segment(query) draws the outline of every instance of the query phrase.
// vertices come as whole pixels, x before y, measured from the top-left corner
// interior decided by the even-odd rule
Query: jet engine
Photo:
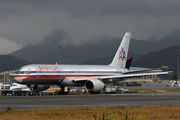
[[[99,80],[89,80],[85,82],[85,86],[89,91],[93,91],[96,92],[101,90],[105,88],[105,84],[103,82]]]
[[[46,90],[51,86],[48,85],[31,85],[30,88],[32,92],[40,92]]]

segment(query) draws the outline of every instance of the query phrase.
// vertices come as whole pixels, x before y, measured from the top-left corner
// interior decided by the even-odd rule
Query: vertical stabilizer
[[[133,58],[132,57],[128,57],[126,61],[126,67],[125,68],[129,69],[131,65],[131,63]]]
[[[125,68],[126,64],[127,54],[128,56],[129,45],[130,41],[131,33],[125,33],[125,34],[121,43],[118,49],[112,62],[110,65],[111,66],[117,67],[120,68]]]

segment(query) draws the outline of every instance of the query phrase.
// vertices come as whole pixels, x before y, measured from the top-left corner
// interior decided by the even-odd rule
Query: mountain
[[[24,60],[21,60],[13,56],[9,55],[0,55],[0,72],[2,72],[12,70],[18,69],[23,66],[29,64],[30,64],[30,63]]]
[[[57,44],[58,45],[64,42],[64,39],[62,38],[68,38],[68,36],[65,32],[56,30],[49,36],[43,40],[43,42],[37,45],[28,45],[17,51],[11,54],[12,55],[18,57],[18,58],[26,60],[33,63],[41,63],[39,62],[46,63],[43,61],[49,61],[49,63],[56,63],[58,61],[58,57],[59,53],[57,48]]]
[[[166,31],[164,28],[163,30],[159,30],[152,35],[147,41],[157,41],[168,35],[173,31],[169,30],[166,29]]]
[[[178,29],[169,34],[163,37],[157,41],[155,43],[152,47],[151,45],[151,49],[149,50],[150,52],[154,51],[158,51],[169,47],[172,46],[176,45],[180,45],[180,29]]]
[[[178,55],[180,55],[180,52],[179,53],[179,54],[178,54],[176,50],[180,50],[180,46],[171,46],[171,47],[161,50],[157,52],[151,52],[143,56],[138,60],[137,61],[133,61],[132,64],[133,67],[138,67],[136,66],[140,67],[155,68],[160,68],[164,70],[165,71],[173,71],[174,74],[177,74],[177,67],[178,67],[177,63],[177,59]],[[178,61],[179,63],[180,61],[180,60]]]
[[[71,39],[71,36],[65,32],[61,30],[56,30],[44,39],[41,43],[34,46],[30,45],[28,45],[19,50],[15,52],[10,54],[11,55],[16,56],[17,58],[25,60],[32,63],[47,63],[54,64],[59,61],[59,57],[60,59],[60,63],[63,64],[80,64],[93,59],[102,58],[108,56],[114,55],[122,39],[123,38],[105,38],[96,40],[96,42],[91,42],[81,43],[81,45],[74,45]],[[131,39],[129,50],[129,53],[138,55],[139,56],[144,55],[150,52],[158,51],[164,49],[173,45],[180,45],[180,37],[179,30],[177,30],[172,33],[164,37],[157,41],[151,41],[139,40]],[[57,46],[61,46],[61,48],[57,50]]]
[[[106,38],[100,39],[95,42],[83,43],[79,46],[72,44],[71,40],[69,35],[63,31],[59,30],[56,30],[51,34],[47,37],[41,43],[34,46],[32,45],[28,45],[17,51],[10,54],[11,55],[15,56],[20,59],[22,59],[28,61],[32,63],[49,63],[54,64],[59,61],[59,57],[60,59],[60,63],[65,64],[80,64],[84,62],[89,60],[103,57],[111,55],[114,55],[121,41],[121,38],[116,38],[112,39]],[[149,48],[148,45],[150,45],[154,43],[155,42],[147,42],[143,40],[138,40],[132,39],[130,45],[130,52],[137,54],[141,55],[147,53]],[[58,47],[60,44],[61,48],[57,50],[57,45]],[[141,45],[143,47],[138,47]]]
[[[162,50],[161,49],[176,45],[180,45],[180,29],[177,30],[166,36],[162,38],[158,41],[157,42],[156,47],[160,47],[159,48],[158,50]]]
[[[158,33],[158,35],[157,34],[153,36],[155,37],[156,36],[158,36],[160,38],[161,35],[162,38],[158,40],[156,41],[152,41],[149,39],[151,42],[155,42],[151,44],[151,43],[149,44],[147,48],[146,47],[145,45],[144,47],[145,49],[143,50],[147,49],[144,55],[148,53],[148,52],[152,52],[161,50],[172,46],[179,45],[180,45],[180,29],[178,29],[174,31],[169,33],[169,32],[168,30],[164,30],[164,31]],[[167,35],[163,35],[166,33],[167,33]],[[162,37],[163,36],[165,37]]]
[[[115,54],[111,55],[109,55],[107,56],[94,59],[89,60],[82,63],[83,64],[91,64],[102,65],[106,65],[111,63],[113,59]],[[133,54],[129,53],[128,56],[133,56],[133,61],[135,61],[139,59],[140,57],[141,59],[141,55]]]

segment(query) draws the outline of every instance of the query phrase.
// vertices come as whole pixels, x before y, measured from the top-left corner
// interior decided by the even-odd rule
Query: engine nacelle
[[[40,92],[46,90],[51,86],[48,85],[33,85],[35,86],[30,86],[31,91],[36,92]]]
[[[105,85],[102,81],[98,80],[89,80],[85,82],[85,87],[90,91],[95,91],[96,92],[101,90],[105,88]]]

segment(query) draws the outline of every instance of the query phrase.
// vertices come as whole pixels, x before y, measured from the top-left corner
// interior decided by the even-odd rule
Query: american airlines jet
[[[125,33],[125,34],[121,43],[110,65],[72,65],[50,64],[33,64],[24,66],[20,68],[18,73],[14,75],[15,82],[19,83],[20,84],[24,84],[30,87],[32,91],[38,89],[44,90],[48,88],[49,85],[53,85],[55,84],[60,86],[63,93],[63,91],[65,86],[85,86],[89,91],[94,92],[100,91],[106,87],[106,84],[123,80],[134,77],[139,77],[153,75],[164,74],[168,74],[168,72],[160,72],[142,73],[138,73],[135,71],[129,71],[126,67],[125,69],[126,63],[126,61],[128,53],[129,45],[130,41],[131,33]]]

